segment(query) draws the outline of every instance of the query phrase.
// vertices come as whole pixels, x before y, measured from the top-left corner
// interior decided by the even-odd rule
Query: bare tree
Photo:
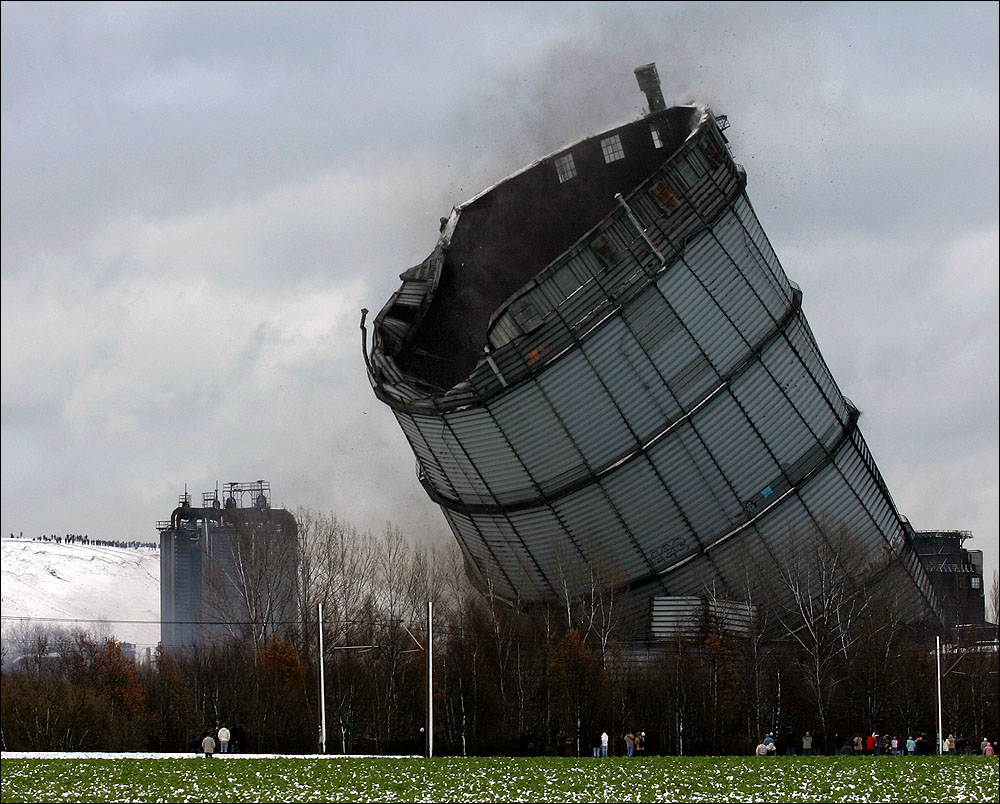
[[[995,624],[1000,623],[1000,575],[998,575],[998,571],[994,568],[989,595],[988,606],[988,619]]]
[[[858,625],[869,609],[871,598],[866,592],[866,582],[885,569],[885,564],[872,563],[846,528],[818,527],[816,537],[806,541],[811,547],[800,552],[790,551],[778,571],[783,588],[784,605],[778,610],[777,617],[783,631],[798,647],[798,665],[806,687],[811,694],[823,735],[827,734],[828,714],[832,696],[842,683],[849,669],[859,632]]]
[[[208,620],[220,623],[236,643],[250,647],[254,656],[274,637],[284,638],[297,620],[297,566],[299,558],[299,545],[294,517],[285,510],[245,508],[227,510],[224,525],[205,548],[206,558],[203,575],[208,594]]]

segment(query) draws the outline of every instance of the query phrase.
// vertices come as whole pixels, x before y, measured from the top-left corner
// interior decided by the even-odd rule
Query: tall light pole
[[[433,757],[433,634],[432,627],[433,605],[432,601],[428,601],[427,618],[427,644],[426,649],[427,657],[427,728],[426,735],[427,757]]]
[[[938,755],[944,754],[943,753],[942,706],[941,677],[941,641],[940,636],[936,636],[936,664],[937,696],[937,725]]]
[[[322,603],[318,603],[319,661],[319,682],[320,730],[320,752],[326,754],[326,722],[325,699],[325,675],[324,652],[323,629],[323,612]]]

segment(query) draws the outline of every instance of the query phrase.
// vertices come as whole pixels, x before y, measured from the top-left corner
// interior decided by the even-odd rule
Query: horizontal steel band
[[[546,507],[555,501],[596,483],[645,454],[673,431],[693,417],[704,405],[721,392],[759,356],[771,342],[780,336],[801,311],[802,294],[794,288],[792,301],[782,318],[744,357],[722,381],[686,413],[672,421],[638,447],[608,463],[587,476],[544,494],[537,494],[527,498],[503,504],[467,503],[446,496],[440,493],[421,471],[419,480],[432,501],[451,511],[471,515],[491,514],[502,515],[533,508]]]
[[[859,415],[858,410],[852,410],[848,421],[841,430],[836,441],[810,466],[806,470],[800,481],[787,489],[768,505],[756,511],[748,521],[714,539],[710,543],[698,548],[669,566],[647,576],[630,581],[630,587],[647,582],[653,578],[660,578],[682,567],[702,555],[707,555],[710,551],[753,526],[779,507],[783,502],[800,491],[823,468],[833,461],[841,449],[851,442],[851,436],[856,431]]]

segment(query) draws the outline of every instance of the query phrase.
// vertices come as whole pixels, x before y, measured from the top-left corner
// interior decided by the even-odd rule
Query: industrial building
[[[981,550],[968,550],[962,544],[973,535],[968,531],[917,531],[913,538],[914,548],[942,604],[942,619],[947,626],[966,625],[986,625],[983,554]]]
[[[748,176],[729,151],[726,118],[701,105],[665,106],[654,64],[635,70],[649,107],[644,117],[587,137],[533,163],[451,210],[429,257],[400,275],[402,283],[374,319],[370,349],[363,316],[365,362],[373,391],[390,407],[417,459],[417,477],[431,499],[439,505],[463,551],[470,576],[479,586],[521,603],[560,599],[599,582],[618,591],[649,636],[671,632],[669,620],[709,599],[720,612],[766,590],[779,605],[791,606],[788,578],[825,550],[851,555],[844,565],[867,594],[876,586],[914,619],[940,617],[939,597],[914,549],[913,531],[897,509],[858,427],[859,410],[838,389],[801,310],[802,291],[786,277],[746,193]]]
[[[201,507],[192,506],[190,496],[185,490],[169,521],[158,522],[160,549],[161,645],[167,649],[186,648],[228,638],[251,638],[261,643],[294,618],[298,541],[298,531],[294,515],[283,509],[271,507],[270,483],[260,480],[251,483],[225,483],[221,499],[218,489],[203,493]]]

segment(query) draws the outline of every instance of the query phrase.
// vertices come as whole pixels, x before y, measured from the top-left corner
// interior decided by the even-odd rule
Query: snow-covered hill
[[[8,639],[26,617],[35,622],[69,628],[82,627],[97,637],[113,636],[121,641],[135,643],[137,655],[145,656],[147,646],[154,649],[159,640],[159,550],[145,548],[136,549],[3,538],[0,542],[2,550],[2,573],[0,589],[3,637]]]

